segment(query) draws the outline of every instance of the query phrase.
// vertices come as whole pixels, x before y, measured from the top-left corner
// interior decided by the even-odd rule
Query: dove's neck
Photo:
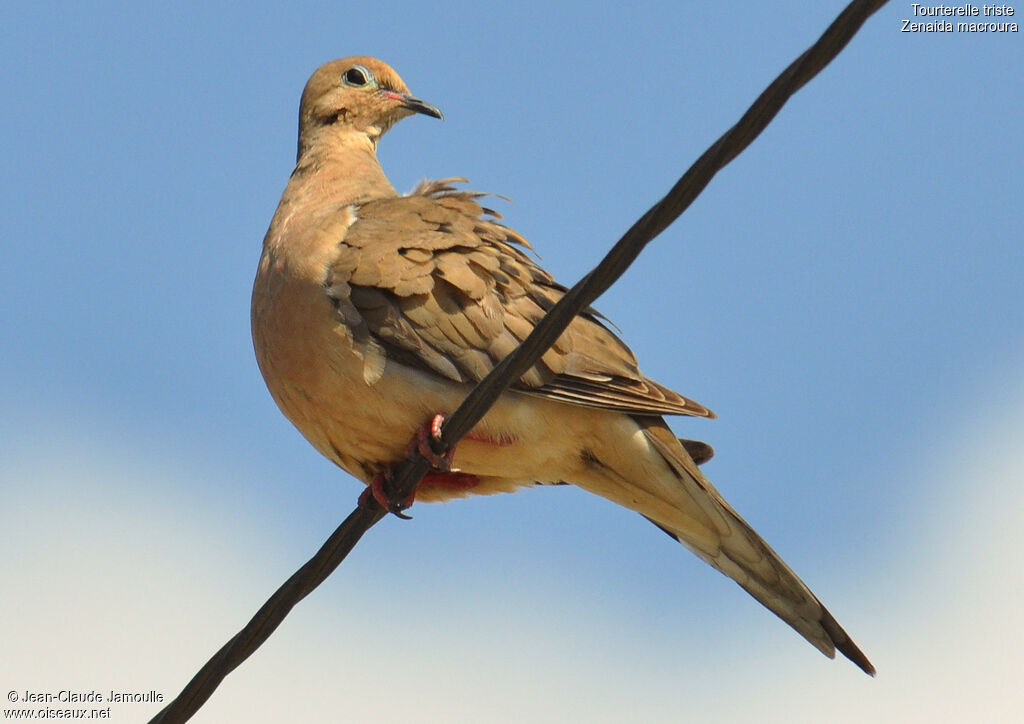
[[[320,279],[328,259],[337,252],[337,244],[344,236],[345,231],[357,218],[355,207],[371,200],[396,197],[397,193],[386,177],[376,157],[373,142],[364,134],[359,138],[350,133],[350,138],[332,139],[330,143],[312,143],[304,147],[264,240],[265,261],[269,264],[276,261],[285,263],[295,270],[304,269],[310,278]]]
[[[353,131],[328,135],[329,130],[325,128],[323,134],[302,150],[286,191],[286,197],[291,192],[307,197],[315,196],[317,202],[359,204],[373,199],[395,197],[397,192],[387,178],[376,156],[376,143],[366,134]]]

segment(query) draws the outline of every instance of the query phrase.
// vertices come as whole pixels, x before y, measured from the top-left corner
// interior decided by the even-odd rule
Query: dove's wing
[[[421,184],[411,195],[371,201],[356,208],[357,220],[349,227],[328,272],[325,286],[364,360],[366,379],[372,382],[381,376],[386,359],[460,382],[478,382],[531,332],[540,319],[566,292],[521,249],[528,244],[518,234],[497,221],[498,215],[477,203],[482,194],[453,189],[448,179]],[[637,414],[714,416],[707,408],[641,375],[631,350],[590,311],[576,318],[558,340],[519,381],[517,390],[565,402]]]

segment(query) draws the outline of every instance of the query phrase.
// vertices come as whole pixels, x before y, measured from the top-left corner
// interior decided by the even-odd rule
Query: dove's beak
[[[402,107],[411,111],[440,119],[444,118],[442,112],[436,107],[424,101],[406,94],[388,90],[384,90],[383,95],[388,98],[399,102]]]

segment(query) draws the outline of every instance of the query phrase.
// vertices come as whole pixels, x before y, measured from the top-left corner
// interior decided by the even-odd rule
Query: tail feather
[[[680,437],[679,442],[697,465],[702,465],[708,461],[713,457],[714,453],[713,447],[705,442],[681,438]]]
[[[757,600],[787,623],[829,658],[834,658],[836,648],[870,676],[875,674],[874,667],[845,631],[809,589],[755,531],[737,514],[699,470],[683,447],[660,418],[637,418],[647,439],[671,467],[693,501],[700,507],[704,519],[710,521],[718,531],[719,545],[708,547],[706,536],[699,540],[687,535],[685,525],[674,526],[671,520],[657,520],[651,516],[645,517],[689,549],[710,565],[734,580]]]

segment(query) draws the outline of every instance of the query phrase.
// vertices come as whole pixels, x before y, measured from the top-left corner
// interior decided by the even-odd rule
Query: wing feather
[[[566,293],[564,289],[520,248],[530,248],[524,238],[498,221],[501,216],[477,203],[483,194],[453,187],[462,178],[423,182],[410,195],[368,202],[356,208],[357,221],[349,227],[325,276],[325,290],[334,302],[341,321],[371,368],[363,375],[372,382],[382,374],[383,358],[429,371],[459,382],[477,382],[527,337],[546,312]],[[515,386],[521,391],[563,402],[640,414],[714,416],[707,408],[642,376],[632,351],[603,324],[596,311],[589,310],[578,317]]]

